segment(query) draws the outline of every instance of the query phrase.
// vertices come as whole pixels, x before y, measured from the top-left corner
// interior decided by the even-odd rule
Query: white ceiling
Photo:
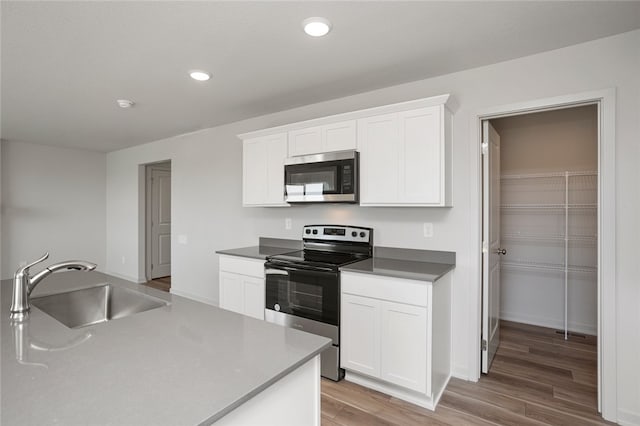
[[[514,2],[380,2],[343,1],[339,2],[185,2],[51,2],[2,1],[1,115],[2,139],[104,151],[111,151],[246,118],[537,53],[640,28],[640,2],[586,1]],[[301,31],[301,20],[311,16],[326,16],[334,25],[329,36],[313,40]],[[204,83],[191,80],[186,73],[193,68],[211,71],[213,79]],[[118,108],[115,101],[122,98],[135,100],[136,106],[128,111]]]

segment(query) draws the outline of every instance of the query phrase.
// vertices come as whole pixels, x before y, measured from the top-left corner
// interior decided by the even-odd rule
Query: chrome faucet
[[[33,276],[30,275],[29,270],[31,267],[45,260],[50,256],[48,252],[39,259],[25,266],[18,269],[15,273],[11,308],[10,309],[10,318],[14,321],[19,322],[27,318],[30,308],[29,297],[33,290],[41,281],[52,273],[64,270],[90,271],[95,269],[97,265],[89,262],[79,260],[65,261],[51,265]]]

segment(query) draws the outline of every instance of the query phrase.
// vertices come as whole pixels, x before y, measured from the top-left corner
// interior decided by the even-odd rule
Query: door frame
[[[472,268],[472,272],[477,284],[475,290],[471,295],[470,310],[470,323],[477,325],[470,330],[469,349],[469,379],[476,382],[480,377],[481,371],[482,283],[482,121],[497,118],[594,104],[598,105],[598,271],[597,279],[598,299],[598,407],[604,419],[617,422],[617,372],[616,279],[615,261],[616,255],[616,230],[615,119],[616,93],[615,88],[552,97],[492,107],[476,111],[472,116],[470,140],[470,162],[471,178],[475,178],[476,185],[471,187],[471,218],[472,240],[470,257]]]
[[[151,241],[152,237],[151,226],[151,217],[152,213],[151,208],[152,203],[151,174],[152,170],[159,170],[172,171],[171,160],[165,160],[165,161],[150,163],[144,165],[145,198],[144,219],[144,242],[145,252],[143,258],[145,259],[144,266],[144,276],[146,281],[151,281],[151,268],[152,258]]]

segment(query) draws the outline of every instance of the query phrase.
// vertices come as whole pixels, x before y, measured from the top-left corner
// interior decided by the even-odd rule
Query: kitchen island
[[[319,353],[331,344],[329,339],[268,323],[96,272],[65,272],[52,275],[35,288],[33,297],[108,283],[131,289],[168,302],[166,306],[88,327],[71,329],[33,306],[28,320],[19,326],[8,320],[13,280],[1,282],[1,424],[22,425],[60,424],[159,425],[236,424],[320,424],[320,390]]]

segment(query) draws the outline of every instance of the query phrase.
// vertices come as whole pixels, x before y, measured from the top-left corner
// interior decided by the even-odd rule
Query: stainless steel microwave
[[[356,150],[341,151],[286,158],[285,163],[285,201],[289,203],[318,203],[322,202],[341,203],[359,203],[359,154]]]

